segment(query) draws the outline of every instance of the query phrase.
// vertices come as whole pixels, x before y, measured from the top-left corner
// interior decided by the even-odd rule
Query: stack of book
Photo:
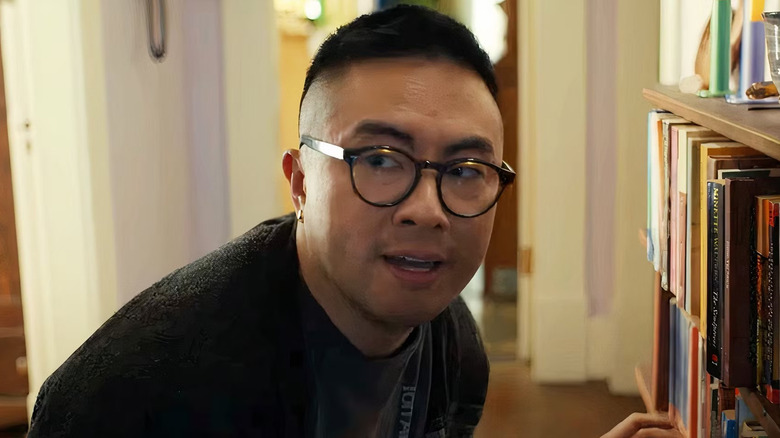
[[[655,410],[668,410],[680,429],[690,437],[718,437],[732,429],[739,435],[747,425],[751,433],[758,433],[749,415],[738,415],[737,387],[755,388],[773,403],[780,403],[780,332],[775,336],[775,328],[780,326],[780,291],[774,291],[780,279],[780,162],[740,143],[730,141],[713,131],[666,112],[653,111],[648,114],[648,207],[647,256],[657,272],[658,281],[655,290],[655,341],[651,388]]]

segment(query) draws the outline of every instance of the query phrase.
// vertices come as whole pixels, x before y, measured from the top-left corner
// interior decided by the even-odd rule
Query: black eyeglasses
[[[349,164],[353,189],[356,194],[368,204],[380,207],[394,206],[405,200],[413,192],[421,177],[423,169],[437,170],[437,187],[439,200],[446,211],[458,217],[470,218],[482,215],[495,205],[506,187],[514,181],[516,175],[512,168],[504,161],[500,167],[488,162],[474,158],[461,158],[442,163],[417,160],[405,152],[388,146],[370,146],[354,149],[348,149],[303,135],[300,143],[328,156],[345,161]]]

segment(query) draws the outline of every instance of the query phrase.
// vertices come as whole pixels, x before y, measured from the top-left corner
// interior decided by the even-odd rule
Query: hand
[[[666,437],[673,438],[682,438],[681,434],[674,426],[669,419],[667,414],[655,414],[633,413],[601,438],[636,438],[655,437],[662,438]]]

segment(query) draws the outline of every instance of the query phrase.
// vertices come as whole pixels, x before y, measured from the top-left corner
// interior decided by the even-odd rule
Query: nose
[[[437,173],[432,170],[423,170],[421,177],[417,185],[409,196],[395,208],[393,215],[393,221],[394,225],[404,225],[409,226],[414,225],[429,228],[440,228],[444,230],[449,229],[450,225],[449,218],[443,207],[439,198],[436,179]]]

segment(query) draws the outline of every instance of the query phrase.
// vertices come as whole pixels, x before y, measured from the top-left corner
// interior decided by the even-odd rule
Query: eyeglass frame
[[[327,156],[344,161],[350,166],[350,177],[353,190],[359,198],[370,205],[380,207],[391,207],[399,204],[412,195],[422,176],[422,170],[429,169],[437,171],[436,184],[438,197],[441,205],[446,211],[455,216],[463,218],[473,218],[483,215],[496,205],[507,186],[513,184],[516,177],[516,173],[509,164],[503,161],[501,166],[476,158],[460,158],[441,163],[424,160],[418,160],[405,151],[385,145],[376,145],[357,148],[346,148],[317,139],[307,135],[301,135],[299,148],[304,145]],[[385,150],[402,154],[410,160],[415,166],[415,177],[413,182],[406,192],[396,201],[389,203],[377,203],[367,200],[356,187],[354,172],[354,164],[363,153],[371,150]],[[476,163],[487,166],[495,170],[499,176],[500,188],[492,203],[481,212],[469,215],[459,214],[450,209],[443,198],[441,184],[444,170],[460,163]]]

